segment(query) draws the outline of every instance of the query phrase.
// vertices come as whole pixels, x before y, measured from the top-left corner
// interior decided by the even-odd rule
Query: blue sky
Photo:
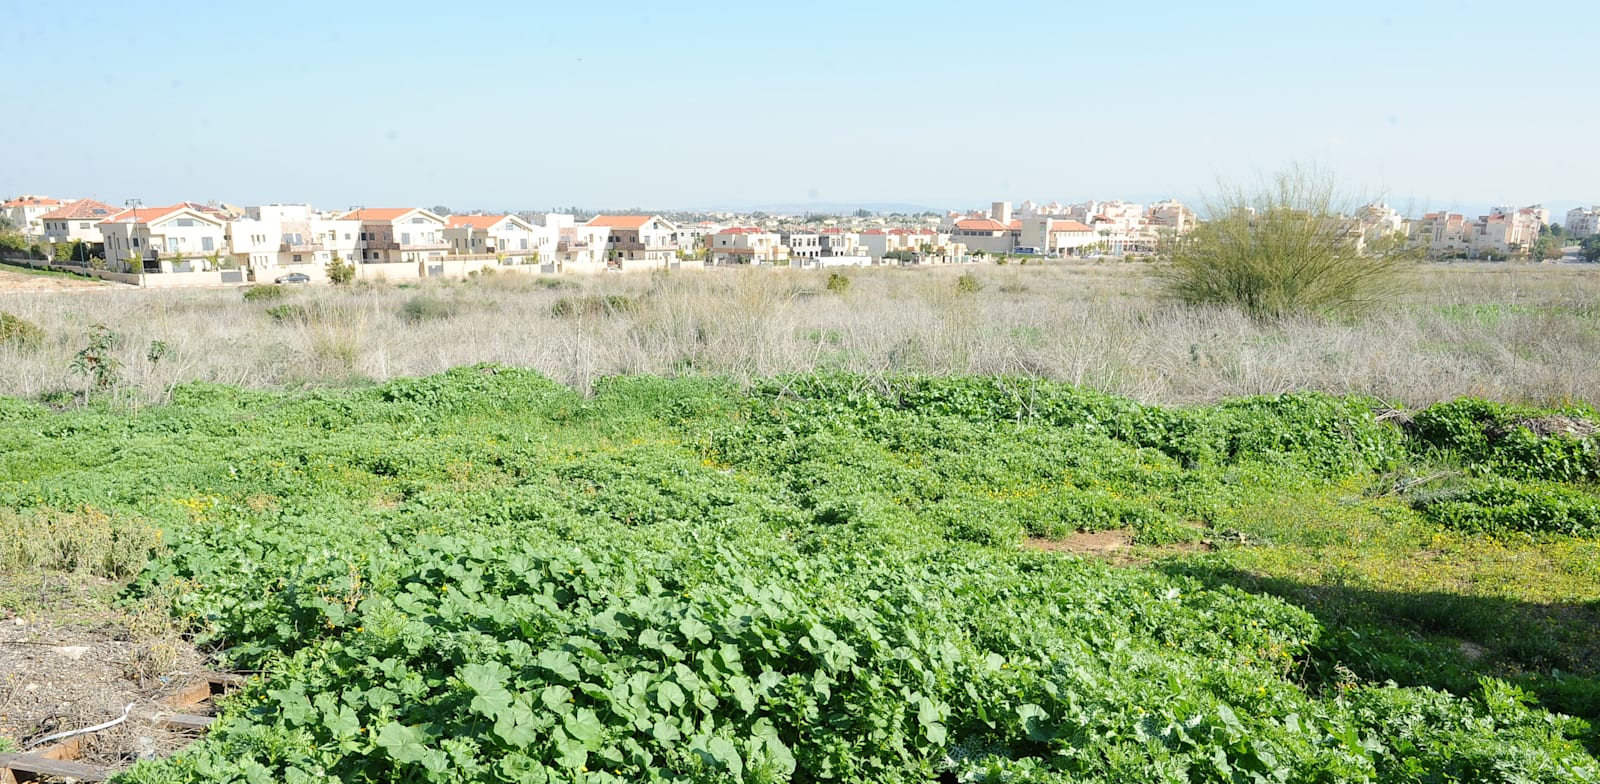
[[[185,199],[252,203],[309,201],[318,206],[444,204],[460,209],[640,205],[659,208],[811,202],[894,202],[965,208],[994,200],[1189,197],[1296,162],[1327,167],[1353,192],[1383,195],[1397,206],[1479,212],[1496,203],[1600,203],[1600,104],[1592,75],[1600,2],[1081,3],[816,2],[790,3],[270,2],[205,4],[144,2],[9,3],[0,9],[0,42],[13,110],[0,125],[0,196],[27,192],[161,203]]]

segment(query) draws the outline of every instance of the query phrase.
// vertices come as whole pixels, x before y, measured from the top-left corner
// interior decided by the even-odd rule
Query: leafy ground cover
[[[129,595],[163,597],[200,642],[221,646],[234,665],[260,671],[200,745],[122,774],[128,782],[246,781],[1582,781],[1599,780],[1600,661],[1593,638],[1600,595],[1592,409],[1532,410],[1464,400],[1400,416],[1372,400],[1305,393],[1163,409],[1039,380],[811,375],[772,379],[746,389],[713,379],[607,378],[587,398],[532,372],[483,365],[361,388],[275,394],[198,383],[175,388],[170,405],[133,410],[100,405],[61,414],[21,401],[0,401],[0,502],[13,520],[100,520],[93,557],[149,557]],[[1128,532],[1143,563],[1128,568],[1024,545],[1107,529]],[[16,559],[45,557],[38,546],[13,548]]]

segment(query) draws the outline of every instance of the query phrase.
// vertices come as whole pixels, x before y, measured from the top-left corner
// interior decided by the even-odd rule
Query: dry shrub
[[[32,569],[87,573],[111,579],[122,579],[135,575],[161,547],[162,531],[147,520],[124,515],[114,516],[90,507],[76,511],[43,510],[21,514],[0,510],[0,572],[15,572]]]

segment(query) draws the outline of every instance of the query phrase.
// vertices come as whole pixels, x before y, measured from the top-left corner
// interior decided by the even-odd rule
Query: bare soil
[[[1207,542],[1181,543],[1158,546],[1135,546],[1133,532],[1125,530],[1107,530],[1091,532],[1078,532],[1059,539],[1032,537],[1024,540],[1023,546],[1030,549],[1098,558],[1119,566],[1128,566],[1144,564],[1158,557],[1180,553],[1191,553],[1211,550],[1215,547]]]
[[[165,728],[161,722],[175,713],[207,714],[209,705],[178,709],[166,702],[187,687],[205,681],[211,672],[205,656],[191,644],[173,633],[148,634],[136,628],[144,623],[108,606],[81,600],[73,603],[68,618],[53,612],[19,614],[0,606],[0,736],[18,750],[27,750],[33,742],[56,733],[88,727],[116,719],[131,705],[127,719],[116,727],[81,737],[77,761],[117,770],[141,759],[169,755],[194,740],[194,735]]]
[[[6,269],[0,269],[0,292],[60,291],[105,288],[107,284],[98,280],[94,280],[29,274]]]

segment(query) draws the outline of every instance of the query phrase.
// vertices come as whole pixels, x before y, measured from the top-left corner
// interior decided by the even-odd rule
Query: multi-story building
[[[32,240],[40,240],[44,238],[45,232],[42,222],[42,216],[67,205],[72,202],[31,195],[24,195],[0,204],[0,213],[6,217],[18,232]]]
[[[132,272],[189,272],[217,268],[230,256],[227,240],[227,220],[212,208],[189,202],[155,207],[136,206],[119,212],[96,224],[101,233],[106,260],[114,266],[119,263]]]
[[[1016,242],[1018,246],[1036,249],[1039,253],[1069,255],[1097,242],[1099,238],[1092,228],[1076,220],[1045,216],[1022,218]]]
[[[781,243],[789,249],[789,257],[803,266],[814,261],[822,256],[822,236],[816,232],[790,229],[780,233]]]
[[[1563,229],[1567,235],[1580,239],[1600,233],[1600,205],[1585,208],[1579,207],[1568,211]]]
[[[446,224],[445,218],[422,208],[358,208],[343,215],[340,219],[359,223],[360,263],[428,262],[440,260],[451,248],[443,235]]]
[[[43,228],[43,239],[53,245],[76,242],[85,243],[88,253],[103,255],[103,248],[99,247],[104,238],[98,227],[98,223],[117,213],[118,209],[91,199],[81,199],[43,214],[38,219]]]
[[[537,226],[515,215],[454,215],[449,217],[444,236],[450,244],[452,253],[459,255],[474,254],[491,254],[503,257],[509,263],[525,263],[555,260],[558,232],[543,226]]]
[[[360,256],[362,224],[354,219],[346,220],[334,214],[317,212],[306,204],[274,205],[242,208],[243,215],[228,224],[228,244],[237,266],[259,273],[302,273],[318,279],[325,275],[326,266],[334,257],[353,262]]]
[[[858,233],[839,227],[832,227],[821,230],[818,235],[819,243],[820,257],[824,258],[839,257],[856,257],[864,255]]]
[[[587,222],[586,226],[607,228],[606,261],[611,267],[622,270],[645,269],[666,269],[676,262],[679,248],[676,238],[678,233],[677,227],[657,215],[599,215]]]
[[[1426,214],[1419,220],[1413,223],[1411,236],[1413,243],[1426,246],[1429,255],[1437,257],[1466,256],[1471,246],[1471,232],[1468,221],[1460,214],[1440,211]]]
[[[1166,232],[1181,236],[1193,229],[1196,224],[1196,215],[1190,208],[1173,198],[1150,205],[1147,213],[1148,225],[1159,233]]]
[[[790,259],[789,250],[783,243],[780,234],[755,227],[730,227],[708,237],[709,245],[708,249],[711,264],[718,266],[765,264],[788,264]]]
[[[547,213],[544,218],[544,229],[555,232],[557,241],[552,271],[581,272],[599,272],[606,268],[605,256],[610,227],[577,224],[573,214]]]

